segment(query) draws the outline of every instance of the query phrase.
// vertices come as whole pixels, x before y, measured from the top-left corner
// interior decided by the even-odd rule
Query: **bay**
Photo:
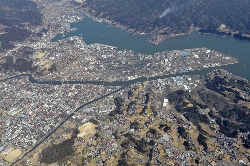
[[[195,48],[204,47],[218,51],[223,53],[228,54],[236,58],[239,62],[238,64],[223,66],[219,67],[224,69],[234,74],[250,80],[250,42],[238,40],[233,38],[226,37],[222,37],[210,34],[201,34],[197,32],[194,32],[191,34],[174,37],[167,39],[158,45],[154,45],[145,41],[148,37],[146,36],[135,35],[133,36],[120,28],[114,27],[105,22],[96,22],[91,18],[85,15],[83,21],[71,23],[71,28],[77,28],[77,31],[72,31],[65,35],[59,34],[51,40],[53,42],[70,37],[74,36],[78,36],[82,37],[86,44],[91,44],[98,43],[117,47],[120,50],[125,50],[123,49],[131,50],[145,54],[153,54],[157,52]],[[205,71],[201,75],[206,75]],[[201,74],[201,71],[197,72],[197,73]]]

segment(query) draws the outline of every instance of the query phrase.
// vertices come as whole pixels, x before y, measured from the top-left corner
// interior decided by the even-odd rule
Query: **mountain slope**
[[[250,13],[249,9],[250,5],[250,1],[226,0],[175,0],[177,1],[169,0],[158,0],[157,2],[152,0],[136,0],[138,1],[129,0],[125,1],[121,0],[86,0],[86,2],[83,6],[88,13],[95,17],[102,19],[106,19],[116,24],[121,25],[127,28],[127,30],[133,33],[147,33],[152,35],[150,40],[153,41],[159,35],[166,37],[184,33],[189,33],[195,29],[198,29],[202,32],[207,32],[216,34],[233,36],[239,38],[247,39],[246,35],[250,35]]]

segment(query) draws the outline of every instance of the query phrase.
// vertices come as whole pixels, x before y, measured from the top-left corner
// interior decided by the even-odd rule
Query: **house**
[[[163,134],[161,139],[164,141],[169,141],[169,136],[167,134]]]
[[[190,54],[187,52],[182,52],[180,55],[183,57],[186,57]]]
[[[107,111],[106,107],[99,107],[98,109],[98,113],[103,113],[107,112]]]
[[[179,152],[175,151],[173,152],[175,156],[179,156],[181,154]]]
[[[94,108],[86,108],[82,111],[87,112],[93,112],[94,110]]]
[[[242,160],[237,161],[240,163],[238,164],[244,164],[246,163]]]

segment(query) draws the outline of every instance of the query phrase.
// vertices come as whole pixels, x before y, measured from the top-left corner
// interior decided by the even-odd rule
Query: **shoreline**
[[[144,32],[135,31],[134,29],[129,29],[129,27],[125,25],[123,25],[119,23],[112,20],[109,20],[105,18],[101,18],[97,16],[98,17],[91,15],[84,7],[83,11],[86,16],[92,19],[97,22],[105,22],[109,24],[110,26],[114,26],[115,27],[120,28],[128,33],[133,36],[137,35],[140,36],[146,36],[148,37],[145,41],[150,43],[154,45],[158,45],[159,44],[168,38],[179,36],[185,35],[187,34],[191,34],[193,31],[185,33],[175,34],[163,35],[154,36],[150,37],[152,34]],[[155,41],[151,40],[160,36],[163,36],[162,40],[161,40],[154,42]]]
[[[246,34],[239,35],[241,34],[238,33],[234,34],[230,34],[222,31],[215,30],[214,29],[215,33],[212,33],[211,30],[205,30],[198,27],[196,28],[194,28],[189,31],[185,33],[172,34],[166,35],[161,35],[160,33],[156,36],[157,35],[152,35],[153,32],[150,33],[135,31],[135,29],[130,29],[128,26],[124,25],[121,24],[112,20],[108,20],[107,18],[102,18],[99,16],[94,16],[88,12],[89,11],[85,9],[87,8],[83,8],[83,11],[85,15],[97,22],[107,22],[110,26],[114,26],[115,27],[120,28],[133,36],[136,35],[142,36],[146,36],[148,37],[145,41],[150,43],[154,45],[158,45],[159,44],[165,40],[169,38],[180,36],[184,35],[191,34],[195,31],[198,31],[199,33],[206,34],[210,34],[222,37],[228,37],[236,39],[242,41],[250,41],[250,37],[247,37]],[[153,40],[157,38],[161,38],[157,40]],[[209,31],[207,32],[200,32],[202,31]],[[217,34],[220,33],[222,34]]]
[[[55,80],[57,79],[49,80],[50,79],[44,80],[46,79],[43,80],[38,77],[32,73],[22,73],[14,75],[13,76],[4,78],[0,80],[0,82],[3,82],[7,80],[22,77],[27,77],[27,78],[31,83],[40,84],[45,84],[62,85],[62,83],[65,84],[76,84],[74,85],[83,84],[89,84],[107,86],[118,86],[116,85],[112,85],[110,84],[119,83],[123,83],[123,84],[119,86],[125,86],[124,83],[129,82],[134,82],[134,81],[143,79],[144,80],[147,78],[151,80],[158,80],[155,78],[162,77],[166,78],[182,75],[200,75],[198,74],[191,74],[195,72],[204,70],[209,69],[217,70],[221,69],[225,70],[227,69],[223,69],[223,66],[233,65],[239,63],[237,60],[238,59],[234,59],[236,60],[235,62],[231,62],[224,64],[218,64],[214,66],[208,66],[204,65],[202,68],[192,69],[188,71],[184,72],[172,73],[167,74],[163,74],[147,76],[143,75],[130,80],[124,80],[126,81],[120,80],[116,80],[112,81],[104,80],[99,81],[97,80]],[[248,80],[245,78],[244,78],[244,79]],[[108,84],[110,85],[105,85]]]

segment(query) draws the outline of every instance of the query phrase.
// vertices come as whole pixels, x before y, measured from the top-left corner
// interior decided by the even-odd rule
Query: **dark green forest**
[[[200,132],[200,133],[205,135],[208,133],[204,132],[199,124],[201,122],[208,124],[210,124],[208,117],[213,118],[220,127],[219,131],[229,137],[236,138],[238,135],[238,130],[245,133],[250,131],[250,108],[247,107],[241,104],[243,102],[249,102],[249,99],[241,98],[241,91],[250,94],[250,83],[246,80],[226,74],[225,72],[218,70],[211,73],[208,73],[205,80],[205,87],[197,91],[197,94],[193,94],[193,95],[186,91],[178,90],[169,94],[168,97],[170,104],[173,104],[175,108],[178,112],[183,113],[183,116],[194,124]],[[210,108],[209,116],[200,113],[199,110],[201,109],[205,109]],[[182,128],[179,128],[178,131],[180,135],[185,138],[186,134]],[[195,95],[199,96],[203,103],[198,102],[192,97]],[[188,103],[192,103],[192,107],[187,107]],[[211,110],[216,109],[216,112]],[[189,148],[188,144],[185,145]],[[203,149],[206,149],[205,145]],[[199,138],[203,138],[202,136]]]
[[[156,0],[125,0],[87,0],[83,7],[93,16],[107,19],[125,26],[129,29],[134,29],[138,32],[155,33],[164,28],[164,31],[159,32],[164,35],[186,33],[195,28],[199,28],[201,32],[208,33],[212,33],[222,35],[226,33],[217,31],[217,30],[221,24],[225,24],[227,29],[230,29],[234,31],[238,31],[238,35],[232,35],[231,33],[227,33],[227,35],[231,35],[239,39],[249,39],[241,36],[244,34],[250,34],[250,1],[228,0]]]
[[[42,16],[40,12],[38,11],[36,3],[35,3],[30,0],[0,0],[0,31],[4,32],[4,33],[0,35],[0,40],[1,46],[0,48],[5,49],[9,49],[14,47],[11,43],[12,42],[19,41],[23,41],[24,40],[31,35],[30,31],[26,29],[24,23],[29,23],[29,27],[30,26],[40,25],[42,22]]]

